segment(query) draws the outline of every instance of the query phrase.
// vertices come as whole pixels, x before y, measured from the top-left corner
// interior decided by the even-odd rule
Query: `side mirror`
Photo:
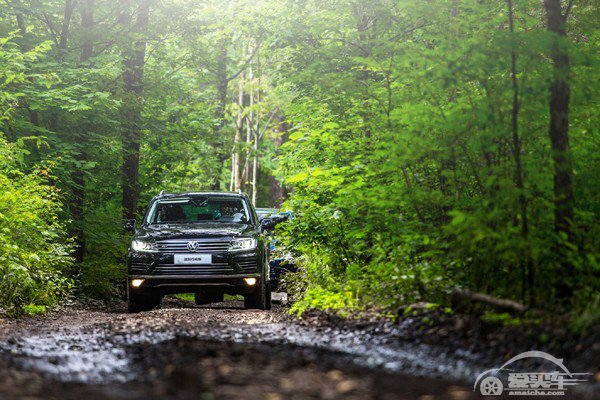
[[[260,223],[260,231],[265,234],[270,236],[273,232],[275,225],[274,221],[269,218],[264,218]]]
[[[123,225],[124,230],[134,232],[136,229],[136,221],[135,219],[131,219],[124,222]]]
[[[270,230],[274,228],[276,224],[276,222],[272,219],[268,218],[264,218],[261,222],[260,224],[262,229],[265,230]]]

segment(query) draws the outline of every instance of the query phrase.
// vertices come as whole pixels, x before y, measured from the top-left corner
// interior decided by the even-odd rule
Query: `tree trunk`
[[[27,33],[27,28],[25,18],[21,12],[15,10],[15,16],[20,33],[24,40]],[[29,116],[29,120],[32,125],[36,127],[40,127],[39,115],[38,111],[31,109],[29,104],[25,98],[24,105],[28,112]],[[39,160],[39,152],[37,146],[32,145],[29,150],[31,153],[34,160]],[[20,47],[23,54],[30,50],[30,46],[26,44],[26,40],[22,41]],[[18,10],[21,5],[20,1],[13,1],[13,7]],[[37,129],[33,129],[33,134],[36,136],[40,135]],[[33,78],[27,78],[30,80]]]
[[[15,15],[20,34],[24,37],[26,35],[27,31],[25,22],[23,14],[20,12],[16,12]],[[16,10],[21,5],[20,1],[13,1],[13,6]]]
[[[254,150],[253,160],[252,175],[252,202],[256,208],[257,196],[258,172],[258,145],[259,139],[257,133],[254,138],[254,144],[253,148]]]
[[[74,7],[73,0],[65,0],[65,6],[60,37],[59,46],[60,50],[65,50],[67,46],[68,35],[71,18]],[[85,2],[83,9],[88,8],[88,2]],[[83,10],[82,13],[82,26],[85,26],[83,19]]]
[[[94,0],[84,0],[80,6],[81,7],[80,12],[82,27],[86,29],[84,29],[84,40],[81,49],[80,62],[83,63],[91,58],[93,54],[93,32],[92,32],[94,23],[93,20]],[[61,34],[61,43],[63,38]]]
[[[555,231],[557,235],[563,235],[570,242],[575,241],[572,227],[574,213],[573,208],[574,199],[573,188],[573,168],[569,146],[569,122],[568,115],[569,111],[570,89],[569,79],[570,63],[566,42],[566,23],[567,15],[561,14],[561,0],[545,0],[548,30],[554,34],[554,41],[551,53],[551,57],[554,67],[554,76],[550,88],[551,97],[550,104],[550,128],[549,133],[554,164],[554,181]]]
[[[123,218],[128,219],[135,218],[139,189],[138,173],[140,150],[142,98],[143,92],[143,75],[145,58],[146,40],[142,38],[134,41],[130,49],[124,50],[124,70],[123,74],[124,90],[124,101],[121,109],[122,145],[123,162],[122,169],[122,198]],[[132,30],[136,35],[143,35],[147,28],[149,17],[150,0],[142,0],[137,8],[135,25]],[[129,14],[129,0],[121,0],[122,12],[118,22],[127,27],[132,23]]]
[[[217,100],[215,111],[215,118],[218,122],[214,132],[216,147],[215,149],[218,160],[217,170],[215,172],[215,179],[213,185],[214,190],[221,190],[221,174],[224,164],[228,157],[225,147],[226,143],[222,130],[225,122],[225,110],[227,102],[227,93],[229,81],[227,75],[227,63],[228,59],[227,48],[227,39],[220,39],[218,44],[219,52],[217,60],[216,78]]]
[[[258,189],[259,158],[259,143],[261,139],[260,131],[261,127],[260,122],[261,118],[260,107],[257,107],[256,115],[253,118],[256,122],[252,124],[254,134],[253,141],[253,145],[254,152],[253,156],[252,179],[252,202],[256,208],[257,203]],[[256,81],[257,85],[256,94],[256,104],[260,105],[261,100],[260,93],[260,59],[257,55],[257,76]]]
[[[374,45],[374,43],[368,35],[368,31],[375,23],[374,17],[368,15],[371,6],[368,1],[362,0],[353,3],[353,15],[356,21],[356,28],[359,38],[360,45],[359,48],[361,57],[368,58],[371,56]],[[365,90],[362,109],[359,113],[363,120],[362,128],[366,141],[366,146],[370,148],[371,142],[371,137],[372,133],[369,124],[372,116],[370,109],[371,94],[369,92],[369,83],[371,80],[371,74],[368,68],[362,67],[359,78],[365,85]]]
[[[241,190],[242,184],[241,157],[239,146],[242,140],[244,125],[243,127],[244,118],[243,120],[244,102],[244,84],[245,72],[242,72],[238,86],[238,111],[234,143],[232,153],[232,164],[233,186],[233,190],[237,191]]]
[[[228,59],[227,46],[227,41],[224,39],[220,39],[218,44],[219,52],[217,60],[216,78],[217,98],[217,104],[215,110],[215,117],[218,122],[218,128],[221,128],[224,124],[225,109],[227,102],[227,91],[228,87],[227,66]]]
[[[59,61],[62,63],[66,54],[66,51],[69,33],[69,29],[72,15],[74,8],[74,4],[73,0],[66,0],[64,9],[63,18],[61,26],[60,38],[58,43],[58,47]],[[56,110],[51,110],[50,112],[48,124],[49,130],[55,132],[58,130],[58,114]],[[82,19],[82,26],[84,26],[84,22]]]
[[[280,208],[286,196],[284,189],[280,182],[270,173],[269,180],[269,207]],[[275,140],[275,147],[277,153],[280,147],[284,143],[288,140],[287,124],[283,121],[281,116],[278,112],[277,120],[278,126],[278,134]]]
[[[518,198],[520,211],[521,235],[525,246],[523,254],[521,258],[521,268],[523,300],[526,296],[529,291],[529,301],[533,306],[534,300],[534,271],[529,246],[529,231],[527,205],[525,194],[521,155],[521,141],[519,137],[518,126],[518,120],[520,107],[519,98],[519,88],[517,76],[517,59],[516,52],[513,47],[511,51],[511,76],[513,93],[512,112],[512,134],[513,154],[515,162],[515,184],[519,192]],[[514,32],[514,18],[512,0],[507,0],[509,23],[509,28],[512,35]]]
[[[75,258],[78,263],[83,261],[85,249],[84,223],[85,187],[85,172],[81,169],[76,169],[71,176],[73,183],[73,200],[71,213],[74,221],[75,231],[75,239],[76,243]],[[94,0],[86,0],[82,2],[80,12],[82,29],[84,40],[81,46],[80,62],[85,63],[92,55],[93,50],[92,33],[94,22],[93,18]],[[80,147],[79,152],[76,156],[76,161],[83,162],[87,160],[87,147],[86,134],[84,133]],[[63,22],[63,28],[60,43],[66,50],[68,30],[68,23]],[[67,1],[65,8],[65,19],[70,13],[66,10],[72,5],[72,1]],[[89,129],[88,123],[82,124],[85,130]],[[67,30],[64,29],[67,25]]]
[[[248,80],[250,89],[249,98],[249,105],[250,109],[248,117],[246,117],[246,157],[244,167],[244,190],[247,194],[250,190],[250,172],[251,174],[250,165],[251,150],[252,138],[252,127],[254,114],[253,113],[252,108],[254,105],[253,80],[253,71],[251,66],[249,67]]]

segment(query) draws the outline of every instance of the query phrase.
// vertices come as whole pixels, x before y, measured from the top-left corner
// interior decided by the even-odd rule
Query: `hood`
[[[257,228],[251,225],[234,223],[203,222],[201,223],[179,224],[160,224],[146,225],[139,228],[135,235],[135,239],[152,239],[157,240],[180,239],[215,238],[224,237],[251,236],[257,233]]]

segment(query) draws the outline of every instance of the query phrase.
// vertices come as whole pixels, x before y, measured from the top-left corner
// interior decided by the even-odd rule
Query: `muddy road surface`
[[[474,354],[401,340],[402,326],[382,326],[362,330],[300,323],[290,319],[278,305],[270,312],[243,309],[241,302],[232,301],[208,306],[198,306],[175,299],[167,299],[160,310],[128,315],[123,309],[99,311],[71,308],[49,316],[18,321],[0,321],[0,399],[203,399],[410,399],[428,400],[441,399],[483,399],[481,395],[472,391],[473,377],[491,366],[482,364]],[[582,393],[573,398],[590,397]]]

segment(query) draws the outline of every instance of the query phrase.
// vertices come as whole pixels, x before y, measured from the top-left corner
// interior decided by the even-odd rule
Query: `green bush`
[[[67,236],[64,224],[59,219],[58,214],[62,212],[59,196],[59,190],[49,184],[48,171],[43,168],[28,174],[19,172],[16,168],[16,164],[22,152],[18,147],[8,144],[0,138],[0,210],[0,309],[10,315],[18,315],[23,313],[36,314],[44,311],[43,306],[51,306],[68,296],[72,286],[71,281],[64,272],[73,264],[70,255],[72,248],[72,242]]]
[[[80,266],[78,277],[78,290],[85,296],[97,299],[111,301],[125,296],[126,269],[125,258],[128,240],[132,235],[128,232],[124,233],[121,227],[121,211],[118,199],[111,199],[103,204],[97,204],[86,213],[84,224],[85,228],[86,250],[84,261]]]

